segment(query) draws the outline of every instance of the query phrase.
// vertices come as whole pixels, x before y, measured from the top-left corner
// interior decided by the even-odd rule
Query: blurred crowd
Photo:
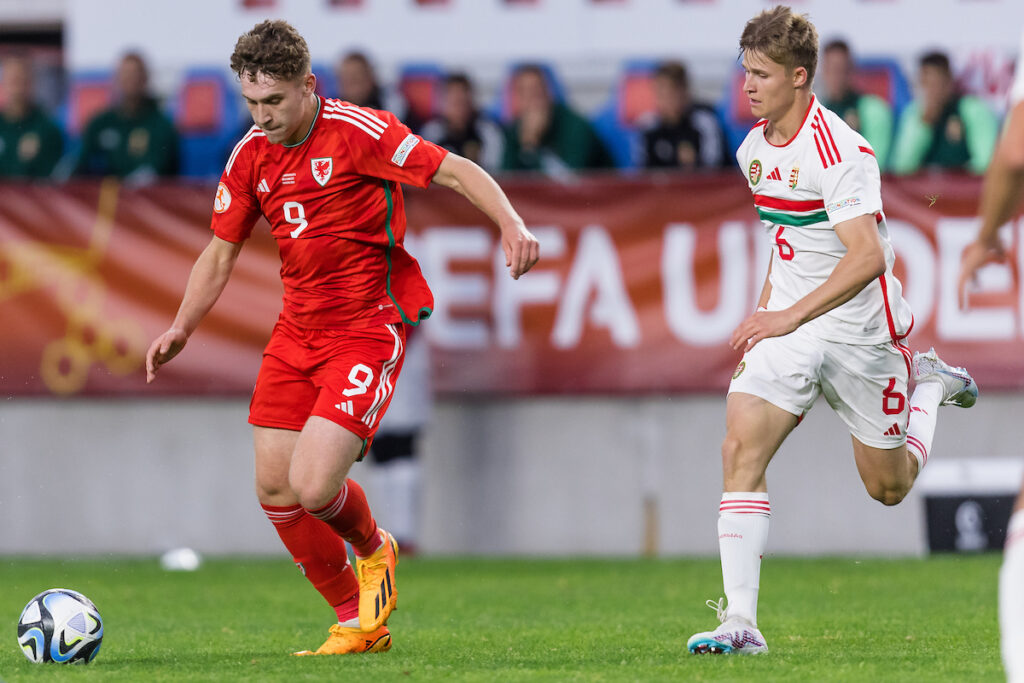
[[[752,123],[739,76],[723,88],[728,95],[715,104],[696,98],[686,64],[673,60],[631,63],[612,90],[611,105],[598,113],[577,112],[552,66],[540,62],[515,65],[493,102],[485,107],[469,74],[428,67],[403,73],[402,82],[386,88],[378,79],[370,56],[357,51],[343,55],[328,75],[318,71],[320,93],[367,107],[392,110],[417,133],[482,165],[491,172],[536,172],[558,177],[589,169],[648,169],[692,171],[724,168],[735,164],[733,153]],[[64,180],[77,176],[116,176],[138,184],[168,176],[215,177],[234,143],[250,125],[239,119],[240,101],[226,75],[201,72],[173,105],[162,102],[152,93],[144,55],[131,51],[90,91],[72,89],[64,112],[49,112],[37,102],[32,59],[24,55],[7,55],[0,64],[0,177]],[[959,87],[948,55],[938,50],[920,56],[913,79],[905,78],[896,66],[859,61],[845,41],[835,39],[824,46],[815,81],[815,93],[869,141],[884,172],[904,175],[931,168],[982,174],[991,159],[999,128],[999,117],[983,99],[967,94]],[[898,96],[901,78],[906,97]]]

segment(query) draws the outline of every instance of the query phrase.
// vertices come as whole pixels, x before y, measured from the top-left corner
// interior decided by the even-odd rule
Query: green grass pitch
[[[771,651],[762,657],[693,657],[684,647],[689,634],[714,627],[714,614],[702,602],[720,595],[720,571],[717,559],[624,560],[406,559],[398,566],[399,608],[390,619],[395,645],[388,654],[294,659],[290,651],[319,646],[334,615],[286,559],[213,559],[195,573],[164,573],[153,559],[52,560],[0,557],[0,668],[1,681],[137,681],[466,680],[475,681],[564,680],[963,681],[1001,680],[996,602],[999,555],[941,556],[927,559],[765,558],[759,621]],[[105,621],[105,640],[96,661],[87,666],[32,665],[16,644],[16,620],[31,596],[51,586],[79,589],[96,602]]]

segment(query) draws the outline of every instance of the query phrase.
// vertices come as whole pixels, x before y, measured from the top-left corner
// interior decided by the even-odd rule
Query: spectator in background
[[[474,161],[489,171],[497,170],[501,164],[504,140],[503,130],[498,124],[480,112],[475,103],[473,85],[465,73],[451,73],[444,80],[440,115],[427,122],[420,132],[423,137],[450,151]]]
[[[853,83],[854,63],[849,45],[845,41],[836,39],[826,44],[823,51],[821,67],[824,89],[823,105],[838,115],[852,128],[863,135],[873,149],[880,168],[886,169],[892,143],[893,129],[893,111],[889,104],[877,96],[859,92]]]
[[[115,99],[114,105],[96,115],[86,126],[75,172],[84,175],[113,175],[135,182],[148,182],[159,176],[169,176],[177,173],[179,160],[179,137],[171,121],[160,109],[157,102],[148,90],[148,69],[142,56],[134,51],[123,56],[117,68],[114,81]]]
[[[906,174],[927,168],[962,169],[977,174],[983,173],[990,162],[998,133],[998,122],[996,116],[980,98],[958,92],[947,55],[938,51],[925,54],[920,60],[917,97],[901,114],[893,147],[890,169],[893,173]]]
[[[344,55],[341,59],[336,70],[339,98],[358,106],[380,110],[385,109],[383,101],[383,91],[377,80],[374,68],[367,55],[358,51],[353,51]]]
[[[33,67],[30,60],[23,56],[9,56],[2,61],[2,83],[4,99],[0,124],[0,177],[42,178],[50,176],[63,152],[63,135],[55,122],[36,104],[34,94]]]
[[[505,146],[502,166],[507,171],[542,171],[551,175],[563,175],[571,170],[609,168],[614,165],[610,154],[588,121],[561,102],[556,102],[549,88],[543,69],[535,65],[523,65],[513,73],[512,87],[518,110],[515,120],[505,127]]]
[[[728,160],[723,129],[718,117],[711,106],[693,101],[687,71],[684,65],[677,61],[665,61],[655,69],[653,84],[655,100],[655,111],[640,121],[643,135],[643,156],[641,165],[647,168],[717,168],[725,166]]]

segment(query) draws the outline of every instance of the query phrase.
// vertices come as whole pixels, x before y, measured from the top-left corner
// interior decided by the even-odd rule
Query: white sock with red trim
[[[1011,517],[1007,527],[1007,537],[999,580],[999,617],[1001,632],[1001,645],[1003,661],[1008,680],[1012,683],[1024,682],[1024,509],[1015,512]]]
[[[769,527],[770,507],[768,493],[742,492],[727,492],[722,495],[718,525],[720,551],[724,589],[728,603],[727,617],[743,617],[756,627],[757,605],[761,559],[766,545]]]
[[[941,380],[918,382],[911,397],[910,415],[907,428],[907,449],[918,461],[918,475],[922,471],[928,459],[936,427],[937,412],[942,399],[944,390]]]

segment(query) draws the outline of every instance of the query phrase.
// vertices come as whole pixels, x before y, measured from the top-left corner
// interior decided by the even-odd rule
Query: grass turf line
[[[694,680],[841,681],[1002,680],[996,612],[998,554],[890,560],[765,558],[759,620],[771,652],[760,657],[693,657],[684,650],[691,633],[712,628],[718,623],[702,601],[721,595],[720,567],[716,559],[637,560],[404,559],[398,571],[399,609],[390,619],[396,645],[387,654],[299,659],[288,656],[294,650],[318,647],[334,614],[286,559],[214,559],[193,574],[160,571],[155,559],[68,560],[0,557],[0,662],[0,679],[8,683],[39,680],[100,681],[292,681],[336,678],[379,680]],[[16,620],[31,596],[52,586],[78,589],[95,601],[105,621],[105,640],[96,661],[87,666],[32,665],[16,644]]]

